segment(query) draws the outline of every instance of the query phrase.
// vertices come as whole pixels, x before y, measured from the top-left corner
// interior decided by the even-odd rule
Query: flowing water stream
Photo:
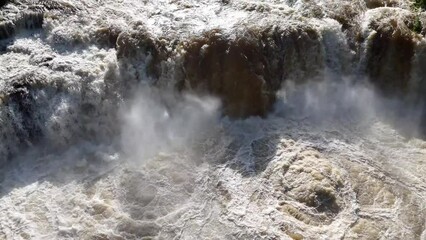
[[[415,239],[426,240],[426,40],[426,13],[407,0],[253,0],[9,0],[0,9],[0,239]]]

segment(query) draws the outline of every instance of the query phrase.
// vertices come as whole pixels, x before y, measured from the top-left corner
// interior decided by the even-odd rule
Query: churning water
[[[426,143],[425,139],[426,51],[422,22],[426,27],[426,15],[407,1],[376,0],[256,1],[234,0],[211,1],[67,0],[14,0],[1,7],[0,24],[0,239],[426,239]]]

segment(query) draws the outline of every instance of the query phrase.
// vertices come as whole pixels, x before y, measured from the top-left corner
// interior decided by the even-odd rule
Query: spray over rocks
[[[199,142],[211,134],[219,118],[219,100],[207,97],[202,98],[192,95],[187,94],[180,96],[175,93],[167,92],[162,92],[157,89],[144,89],[139,92],[129,108],[122,109],[123,115],[123,122],[121,131],[123,150],[132,158],[136,161],[142,161],[154,157],[159,153],[167,154],[168,153],[190,149]]]
[[[426,141],[425,12],[410,1],[377,0],[253,1],[235,0],[223,1],[205,0],[165,1],[59,0],[12,1],[0,2],[0,212],[0,239],[348,239],[426,239]]]

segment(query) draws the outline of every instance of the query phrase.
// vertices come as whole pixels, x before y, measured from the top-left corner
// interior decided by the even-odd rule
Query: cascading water
[[[426,59],[426,15],[418,5],[406,0],[317,0],[313,1],[177,0],[140,1],[80,0],[10,0],[0,5],[0,239],[426,239],[426,76],[424,68]]]

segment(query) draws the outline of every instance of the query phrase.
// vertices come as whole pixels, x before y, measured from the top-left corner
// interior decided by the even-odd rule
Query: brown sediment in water
[[[297,4],[277,1],[171,1],[164,5],[162,1],[70,1],[43,0],[43,31],[17,31],[28,27],[22,25],[9,31],[1,58],[0,89],[0,157],[1,203],[5,205],[0,238],[19,236],[24,238],[53,237],[111,239],[118,238],[196,238],[247,239],[274,238],[313,239],[323,237],[346,239],[368,239],[384,237],[399,239],[418,239],[425,236],[425,142],[410,140],[399,135],[394,128],[376,119],[360,119],[351,115],[351,102],[346,109],[346,91],[333,97],[334,88],[325,91],[326,99],[316,98],[317,93],[296,85],[326,79],[327,81],[310,85],[342,84],[350,74],[368,75],[370,82],[387,96],[412,97],[412,102],[425,101],[426,49],[422,34],[413,30],[416,15],[424,23],[424,15],[402,7],[391,0],[357,0],[297,1]],[[336,108],[339,114],[318,108],[327,121],[317,120],[312,110],[301,111],[302,118],[285,106],[263,119],[257,118],[236,121],[220,120],[219,127],[209,121],[217,121],[216,106],[199,106],[209,112],[197,114],[198,107],[185,109],[187,92],[218,97],[223,101],[223,113],[233,119],[267,115],[276,100],[295,100],[294,108],[304,108],[298,97]],[[369,113],[370,93],[349,84],[356,105]],[[144,101],[132,103],[128,93],[139,87],[141,82],[145,83],[154,104]],[[161,141],[151,160],[142,152]],[[198,140],[198,129],[208,129],[207,140]],[[194,144],[179,137],[196,131]],[[27,151],[27,146],[34,147],[43,157]],[[208,104],[208,100],[192,96],[197,103]],[[421,117],[426,127],[426,108],[422,107]],[[1,168],[9,160],[15,161],[10,168]],[[180,97],[160,96],[171,91]],[[150,120],[134,120],[135,114]],[[125,104],[132,105],[130,109],[119,110]],[[294,87],[295,96],[285,91]],[[180,118],[179,113],[197,118]],[[128,139],[118,136],[122,133],[131,135]],[[221,21],[228,16],[231,23]],[[415,118],[407,114],[408,121]]]
[[[305,79],[316,76],[322,69],[324,63],[319,34],[310,27],[282,29],[275,26],[271,26],[263,30],[257,29],[243,29],[235,35],[231,36],[219,30],[206,31],[202,36],[184,40],[157,39],[146,32],[141,25],[137,30],[120,34],[117,39],[117,55],[122,64],[123,70],[130,66],[137,68],[136,64],[142,62],[146,63],[146,72],[147,76],[157,79],[161,78],[167,61],[175,61],[172,67],[176,83],[175,87],[181,91],[192,91],[198,93],[207,93],[220,98],[223,104],[224,114],[234,118],[242,118],[250,116],[264,116],[270,111],[275,100],[275,93],[280,87],[282,82],[289,78],[297,79],[301,82]]]
[[[232,117],[246,117],[252,115],[265,115],[274,101],[274,90],[278,89],[278,84],[274,82],[271,70],[266,58],[262,53],[262,49],[257,38],[253,38],[254,33],[247,33],[252,36],[245,38],[239,38],[235,40],[230,40],[223,38],[220,32],[213,31],[206,34],[203,38],[197,39],[187,43],[183,66],[185,75],[184,86],[199,91],[205,91],[218,96],[223,100],[224,108],[224,113]]]
[[[243,27],[230,34],[218,29],[206,31],[201,36],[189,38],[159,38],[151,35],[141,22],[133,26],[131,31],[121,32],[113,28],[99,29],[99,36],[108,36],[107,45],[116,42],[117,56],[121,64],[121,76],[127,76],[129,66],[133,69],[138,69],[142,63],[146,65],[146,70],[143,74],[153,79],[156,84],[162,85],[162,78],[173,77],[176,90],[198,93],[207,93],[220,98],[223,104],[223,113],[233,118],[244,118],[250,116],[265,116],[271,110],[276,98],[276,93],[285,81],[292,81],[297,84],[319,78],[326,67],[326,56],[320,32],[309,25],[302,26],[280,27],[273,25],[263,28]],[[418,90],[412,88],[413,59],[416,52],[417,36],[411,29],[415,17],[409,12],[393,17],[393,8],[377,8],[378,16],[369,25],[372,32],[370,36],[362,36],[360,26],[354,22],[342,23],[350,46],[358,56],[355,60],[361,57],[362,45],[365,45],[365,56],[366,62],[365,71],[374,85],[387,96],[404,96]],[[128,81],[140,81],[144,77],[140,73],[123,77]],[[353,17],[357,17],[356,13],[347,13]],[[382,20],[390,18],[388,22]],[[348,16],[342,18],[347,20]]]
[[[234,40],[227,40],[213,32],[206,35],[206,37],[189,44],[187,53],[185,57],[184,66],[186,73],[186,80],[191,87],[204,88],[223,99],[225,107],[225,113],[233,117],[246,117],[252,115],[264,116],[270,109],[275,99],[275,93],[279,88],[282,82],[292,74],[295,69],[306,70],[310,67],[300,54],[306,49],[319,47],[318,36],[316,32],[310,29],[306,31],[300,30],[285,32],[278,29],[272,29],[264,31],[248,30],[245,35],[239,36]]]

